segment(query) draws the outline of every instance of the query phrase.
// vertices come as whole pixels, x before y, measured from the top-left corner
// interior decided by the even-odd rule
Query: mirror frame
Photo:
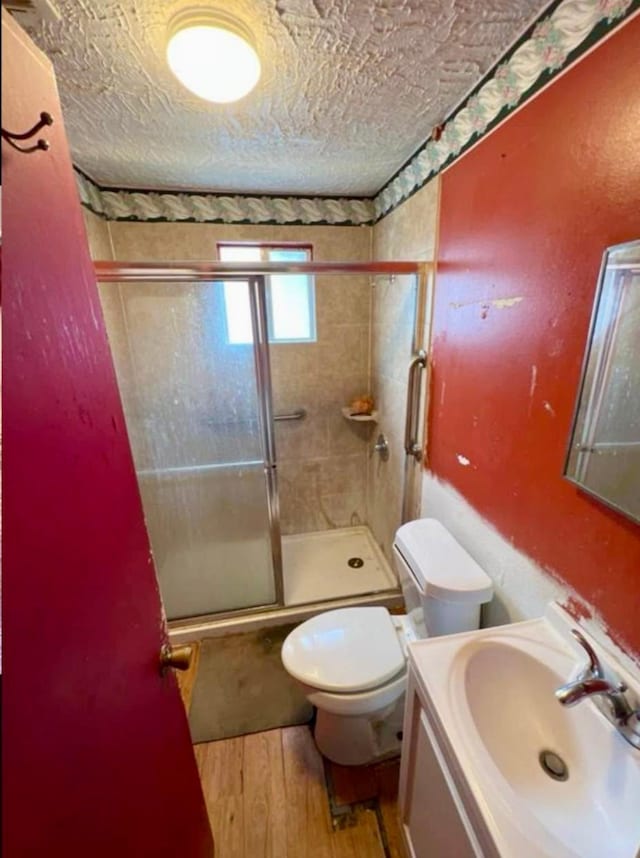
[[[640,524],[640,516],[620,505],[614,500],[601,494],[579,479],[580,467],[577,460],[583,447],[584,432],[588,427],[588,419],[589,407],[598,388],[598,382],[602,382],[603,365],[611,349],[615,336],[615,325],[610,324],[618,315],[611,316],[611,306],[607,306],[608,290],[608,275],[611,270],[611,257],[617,253],[628,253],[632,256],[628,263],[623,260],[620,264],[640,271],[640,239],[608,247],[604,252],[598,278],[582,366],[563,470],[563,476],[581,490],[635,522]],[[597,343],[596,336],[603,328],[609,331]]]

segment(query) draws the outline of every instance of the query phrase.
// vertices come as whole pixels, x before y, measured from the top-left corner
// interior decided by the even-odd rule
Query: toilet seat
[[[365,694],[378,691],[390,684],[404,680],[406,673],[406,657],[400,641],[398,630],[386,608],[376,607],[356,607],[325,612],[306,621],[291,632],[283,645],[282,660],[287,671],[308,688],[332,696]]]
[[[407,666],[393,679],[381,686],[367,691],[348,693],[335,693],[323,691],[307,686],[303,686],[309,702],[320,710],[336,715],[357,717],[381,710],[397,701],[406,690],[407,676]]]

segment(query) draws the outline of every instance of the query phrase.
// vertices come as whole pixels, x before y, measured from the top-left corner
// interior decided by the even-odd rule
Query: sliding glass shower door
[[[100,292],[117,374],[157,573],[168,619],[192,617],[275,603],[281,596],[275,567],[279,566],[280,543],[271,423],[263,277],[208,282],[100,283]]]

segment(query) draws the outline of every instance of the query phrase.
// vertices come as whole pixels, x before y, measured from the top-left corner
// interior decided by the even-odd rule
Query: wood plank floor
[[[290,727],[197,745],[195,752],[214,836],[216,858],[406,858],[397,815],[398,760],[367,767],[344,767],[324,762],[316,749],[309,727]]]

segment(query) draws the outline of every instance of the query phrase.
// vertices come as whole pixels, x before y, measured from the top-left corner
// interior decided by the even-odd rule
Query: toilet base
[[[314,735],[317,746],[322,755],[333,762],[342,765],[365,765],[400,753],[405,694],[402,694],[395,702],[384,709],[367,716],[353,716],[337,715],[318,708]]]

